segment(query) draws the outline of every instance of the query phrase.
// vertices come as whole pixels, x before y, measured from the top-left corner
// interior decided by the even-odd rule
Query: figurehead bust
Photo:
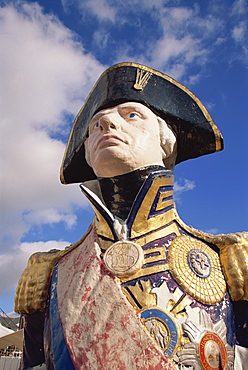
[[[152,69],[139,64],[131,63],[122,63],[113,66],[108,69],[100,76],[75,120],[70,136],[61,168],[61,181],[65,184],[88,181],[102,176],[107,177],[116,176],[152,164],[164,165],[168,169],[173,169],[174,165],[191,158],[223,150],[223,142],[221,134],[206,109],[196,96],[184,86],[170,77]]]
[[[181,221],[176,211],[173,196],[173,166],[186,160],[222,150],[223,146],[222,136],[203,104],[184,86],[164,74],[135,63],[121,63],[106,70],[99,78],[74,122],[61,168],[61,181],[65,184],[91,181],[80,186],[85,196],[89,199],[95,212],[95,216],[85,236],[79,241],[62,251],[51,251],[47,253],[36,253],[31,257],[18,285],[15,307],[16,312],[25,314],[25,368],[45,362],[55,367],[83,368],[116,368],[143,369],[147,367],[173,369],[180,367],[209,368],[233,368],[235,336],[238,340],[237,344],[247,346],[247,291],[244,284],[247,276],[247,233],[242,233],[213,236],[188,226]],[[236,346],[238,356],[236,368],[243,368],[242,363],[247,362],[246,348]],[[232,302],[226,289],[227,282]],[[233,324],[233,317],[239,318]]]

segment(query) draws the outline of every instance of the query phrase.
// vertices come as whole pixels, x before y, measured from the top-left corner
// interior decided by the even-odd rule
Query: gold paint
[[[181,317],[186,315],[186,312],[182,312],[186,307],[191,305],[193,300],[186,296],[183,297],[184,292],[178,287],[173,291],[175,292],[170,292],[166,282],[164,282],[157,288],[153,288],[152,292],[156,293],[157,297],[157,306],[160,307],[164,310],[168,311],[172,314],[173,314],[175,318]],[[182,299],[181,301],[179,300]]]
[[[221,271],[218,254],[211,249],[208,245],[200,241],[187,236],[179,236],[172,241],[168,252],[169,264],[169,268],[174,278],[183,288],[190,295],[202,303],[207,304],[215,304],[220,302],[224,297],[226,290],[226,286],[224,278]],[[206,254],[211,262],[211,271],[209,276],[204,278],[196,275],[191,269],[188,263],[188,253],[194,249],[198,249]],[[214,291],[213,293],[212,287],[214,287]]]
[[[174,233],[179,236],[181,234],[180,233],[175,223],[169,225],[161,230],[157,231],[154,232],[147,236],[136,239],[135,242],[141,246],[146,244],[147,243],[155,240],[170,234]],[[125,282],[141,277],[150,275],[156,273],[163,272],[169,270],[169,266],[166,262],[165,264],[148,267],[143,268],[131,277],[121,278],[121,283]],[[161,258],[165,255],[163,251],[162,254],[158,256],[153,257],[154,261],[163,259],[165,258]],[[152,249],[151,249],[144,251],[144,255],[148,254],[154,251],[156,248]],[[148,259],[145,258],[144,263],[146,263]]]
[[[143,70],[139,68],[137,68],[136,75],[136,79],[133,88],[137,90],[143,90],[152,74],[151,72],[146,72]]]
[[[133,295],[139,304],[141,308],[149,307],[152,306],[156,305],[156,294],[152,293],[151,292],[151,288],[150,283],[151,282],[147,281],[140,280],[141,288],[138,282],[133,286],[123,287],[122,288],[122,289],[126,296],[129,301],[136,310],[140,310],[136,303],[133,299],[132,296]],[[131,291],[132,295],[130,295]]]
[[[155,231],[149,234],[144,236],[142,235],[136,239],[137,238],[133,239],[137,243],[141,245],[144,245],[150,242],[161,238],[174,233],[175,234],[178,236],[180,236],[181,235],[175,222],[159,230],[155,230]],[[171,216],[174,216],[174,214],[175,213],[171,212]],[[174,219],[172,218],[169,220],[171,221]]]
[[[121,287],[128,300],[131,303],[135,310],[141,313],[143,310],[155,308],[163,311],[175,324],[178,336],[178,340],[175,351],[182,349],[183,345],[189,342],[189,339],[183,336],[181,325],[178,324],[186,320],[187,314],[184,309],[192,303],[192,299],[185,296],[182,300],[183,292],[178,286],[173,293],[169,291],[167,284],[164,281],[158,288],[152,288],[149,281],[140,280],[133,286]],[[149,330],[149,325],[145,325],[150,319],[141,319],[150,336],[159,344],[156,339]],[[167,335],[170,335],[170,329],[161,327],[161,330],[166,329]],[[154,318],[157,322],[160,326],[160,318]],[[162,326],[163,325],[167,324],[161,321]]]
[[[180,233],[175,223],[173,223],[160,230],[152,232],[151,234],[135,239],[135,243],[140,244],[138,245],[143,246],[146,244],[155,240],[174,233],[179,237]],[[169,270],[169,266],[166,262],[165,264],[148,267],[143,268],[133,275],[129,277],[120,277],[121,283],[125,282],[144,276],[150,275],[155,273],[162,272]],[[160,253],[158,256],[148,257],[144,259],[144,264],[151,262],[155,262],[161,260],[166,259],[166,252],[164,247],[156,247],[148,250],[144,250],[144,256],[153,252],[159,251]],[[110,247],[113,243],[112,241],[106,241],[100,238],[100,244],[102,249],[106,249]]]
[[[144,264],[146,264],[152,262],[156,262],[156,261],[164,259],[165,261],[166,257],[165,248],[163,247],[157,247],[145,251],[145,257],[147,253],[148,254],[156,252],[159,252],[159,255],[148,257],[144,259]]]
[[[215,235],[203,232],[185,224],[176,213],[175,218],[179,225],[191,234],[209,243],[216,245],[220,251],[220,261],[222,268],[229,290],[230,295],[233,301],[248,300],[248,233],[244,232],[232,233]]]
[[[184,293],[177,287],[173,293],[169,293],[168,288],[165,282],[158,288],[152,289],[149,281],[140,280],[140,283],[136,282],[135,286],[121,287],[128,300],[132,305],[136,311],[140,312],[140,308],[137,305],[137,301],[142,310],[147,309],[154,307],[161,309],[172,319],[176,326],[178,331],[179,338],[180,344],[178,341],[178,349],[181,349],[183,345],[189,341],[188,339],[183,337],[181,327],[177,325],[177,320],[181,321],[180,320],[187,315],[186,312],[181,312],[188,306],[192,303],[192,300],[186,296],[182,300],[179,304],[177,304]],[[161,302],[158,304],[161,300],[165,302],[161,307]],[[154,289],[156,293],[152,293]]]
[[[156,209],[153,216],[149,218],[153,202],[161,186],[173,186],[174,180],[174,175],[170,173],[168,177],[155,177],[139,208],[130,230],[130,241],[134,241],[138,244],[142,246],[154,240],[173,233],[180,235],[176,224],[170,224],[177,216],[176,211],[174,207],[166,212],[158,214],[155,213],[171,205],[175,205],[173,199],[162,202],[164,198],[173,195],[173,191],[161,192]],[[93,207],[97,217],[96,224],[98,237],[101,239],[101,248],[106,250],[114,241],[113,233],[106,221],[99,211],[94,207]],[[169,224],[168,226],[161,229],[161,226]],[[107,241],[102,238],[110,239]]]
[[[177,314],[181,311],[185,309],[185,307],[189,306],[192,302],[192,300],[187,296],[185,296],[179,304],[178,304],[173,308],[171,308],[171,312],[175,314]]]
[[[136,238],[141,235],[156,229],[162,225],[166,225],[168,223],[173,219],[174,215],[173,208],[167,212],[149,217],[151,210],[151,206],[161,186],[173,186],[174,182],[174,176],[172,175],[169,177],[158,177],[154,178],[152,185],[149,189],[144,199],[143,200],[134,220],[131,231],[131,239]],[[163,195],[164,198],[164,192]]]
[[[108,249],[115,241],[113,240],[104,240],[99,234],[98,237],[98,244],[100,245],[101,249],[105,250],[104,251]]]
[[[167,305],[165,306],[167,310],[176,313],[180,311],[180,310],[173,309],[173,308],[180,299],[181,298],[183,294],[181,290],[177,287],[173,293],[169,293],[169,297]],[[190,305],[192,302],[193,301],[189,299]],[[185,308],[185,307],[186,306],[182,307]],[[165,284],[167,283],[162,283]]]
[[[143,246],[148,243],[161,238],[167,235],[174,234],[178,236],[180,236],[181,235],[176,224],[177,223],[173,223],[169,225],[160,230],[156,230],[153,232],[147,235],[143,236],[143,235],[136,239],[132,239],[132,241],[134,241],[141,246]],[[110,240],[104,240],[101,235],[98,235],[100,247],[105,250],[109,247],[114,243],[114,239]],[[149,251],[144,251],[145,255]]]
[[[179,237],[180,233],[175,223],[169,225],[161,230],[156,231],[144,237],[142,236],[134,241],[141,246],[143,246],[148,243],[165,236],[166,235],[175,234]],[[134,278],[154,274],[152,273],[160,272],[168,270],[168,264],[144,268],[130,278],[122,278],[120,282],[128,281]],[[161,252],[159,255],[145,258],[144,263],[154,262],[162,259],[166,259],[166,253],[164,247],[157,247],[144,251],[145,256],[150,253],[157,251]],[[102,239],[100,235],[98,235],[98,239],[99,244],[103,250],[107,250],[114,242],[114,240],[106,240]],[[102,253],[103,258],[104,253]]]
[[[156,231],[164,225],[166,225],[173,221],[174,217],[174,209],[172,209],[162,214],[148,220],[144,218],[143,217],[143,221],[141,217],[141,213],[140,211],[138,216],[136,216],[140,218],[134,220],[135,224],[132,226],[131,231],[131,239],[135,239],[137,240],[145,234]],[[149,239],[149,235],[147,235],[147,240]]]
[[[156,306],[150,307],[142,308],[141,313],[145,309],[156,308],[163,311],[170,319],[174,322],[178,336],[178,340],[176,348],[176,351],[182,349],[182,346],[187,342],[189,342],[188,338],[185,339],[182,335],[182,328],[180,324],[182,322],[187,318],[187,314],[185,311],[181,312],[186,306],[191,304],[193,301],[186,297],[184,297],[180,303],[180,300],[183,295],[183,291],[178,288],[176,288],[174,292],[170,292],[166,282],[163,282],[160,286],[152,289],[151,292],[156,294],[157,300]],[[142,320],[144,323],[148,320]],[[158,318],[155,320],[159,320]]]
[[[97,209],[91,204],[95,213],[96,213],[97,218],[95,218],[95,223],[97,230],[97,234],[100,235],[104,236],[105,238],[112,239],[114,242],[114,237],[112,232],[106,220],[105,219]]]
[[[121,283],[122,283],[142,277],[150,275],[156,273],[163,272],[169,270],[169,265],[166,263],[162,265],[151,266],[153,267],[147,267],[142,269],[135,274],[130,277],[128,277],[120,278]]]
[[[173,197],[173,190],[171,191],[167,191],[161,192],[156,209],[156,211],[159,211],[173,204],[175,200],[171,199],[163,201],[163,199],[169,197]]]
[[[44,311],[46,304],[51,277],[55,263],[62,257],[83,242],[83,241],[92,229],[91,225],[87,232],[82,239],[64,250],[53,252],[41,252],[35,253],[29,258],[28,265],[22,274],[17,287],[15,299],[15,312],[22,314],[32,313],[38,311]]]
[[[248,300],[248,235],[247,231],[242,233],[230,234],[222,235],[218,235],[214,237],[214,244],[216,244],[220,250],[220,259],[221,263],[228,286],[232,300],[236,301],[243,300]]]

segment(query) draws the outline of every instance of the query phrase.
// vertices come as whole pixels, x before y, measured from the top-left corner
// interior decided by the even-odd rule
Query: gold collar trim
[[[106,207],[98,196],[84,185],[80,186],[83,192],[89,200],[96,214],[96,223],[97,233],[101,240],[101,244],[104,250],[108,247],[108,242],[112,243],[121,240],[132,240],[139,244],[144,244],[144,238],[149,240],[152,233],[156,232],[170,224],[175,220],[176,216],[175,206],[173,196],[174,175],[171,171],[161,170],[150,174],[140,190],[126,220],[122,220],[112,214]]]

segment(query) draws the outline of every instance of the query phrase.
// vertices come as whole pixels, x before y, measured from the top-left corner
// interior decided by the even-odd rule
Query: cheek
[[[152,148],[155,147],[160,146],[160,136],[158,131],[145,129],[141,130],[140,129],[135,132],[133,136],[133,137],[136,144],[142,147]]]
[[[88,164],[91,166],[91,152],[89,148],[92,148],[92,144],[90,139],[88,138],[87,138],[84,144],[85,148],[85,158]]]

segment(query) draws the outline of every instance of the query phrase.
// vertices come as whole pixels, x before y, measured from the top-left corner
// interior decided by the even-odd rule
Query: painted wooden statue
[[[247,360],[248,270],[247,265],[248,245],[247,232],[214,236],[194,229],[184,224],[177,214],[173,198],[173,166],[188,159],[223,150],[222,136],[204,106],[188,89],[171,78],[147,67],[133,63],[121,63],[106,70],[100,77],[74,122],[61,169],[61,179],[63,183],[82,183],[81,189],[91,203],[95,213],[95,217],[87,233],[81,240],[62,251],[53,250],[47,253],[36,253],[32,255],[18,285],[15,303],[16,311],[23,315],[25,335],[23,369],[44,363],[47,369],[129,370],[160,369],[243,369]]]

